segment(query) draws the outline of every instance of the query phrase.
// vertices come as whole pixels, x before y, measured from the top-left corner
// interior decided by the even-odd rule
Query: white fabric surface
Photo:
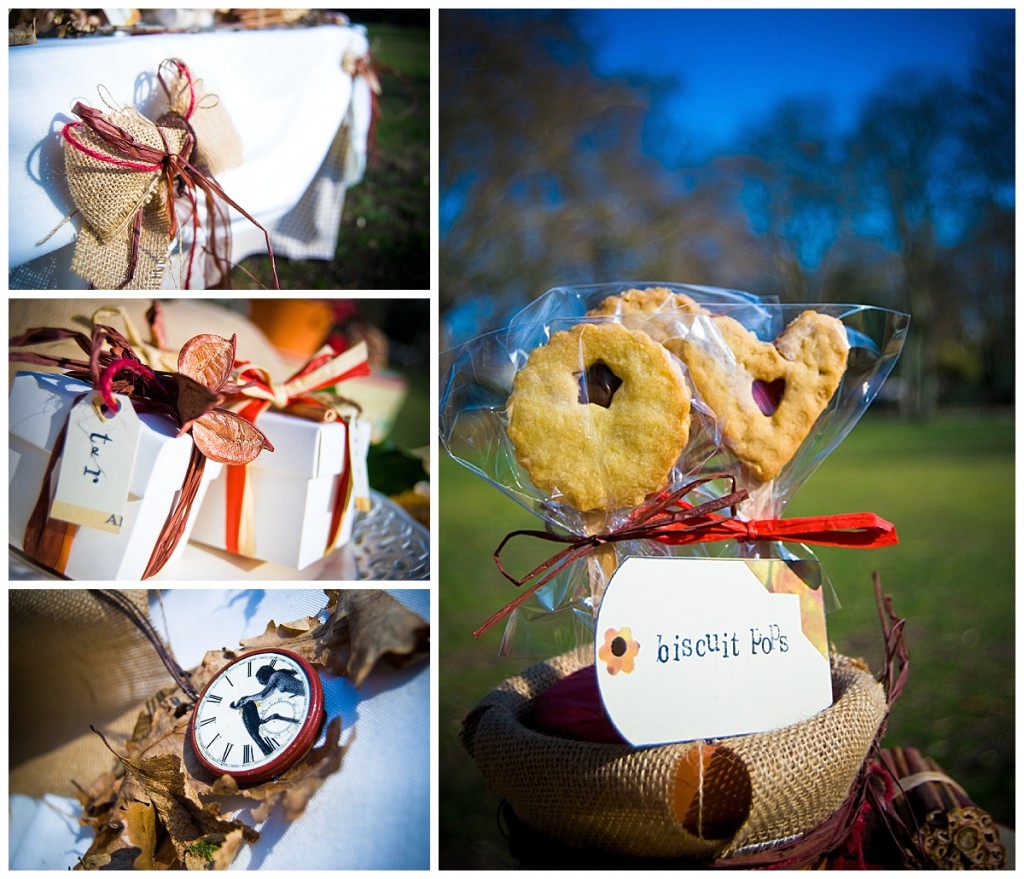
[[[86,286],[69,269],[78,217],[70,220],[42,245],[38,244],[73,208],[65,177],[61,131],[64,124],[78,119],[71,111],[76,100],[103,110],[97,87],[102,85],[115,103],[135,106],[151,119],[164,99],[155,74],[162,59],[180,57],[222,102],[234,122],[244,146],[245,164],[217,175],[223,190],[270,231],[276,255],[330,258],[334,252],[345,188],[362,178],[370,113],[369,90],[362,77],[351,78],[341,67],[346,52],[360,58],[369,51],[364,28],[332,26],[312,28],[43,41],[9,50],[9,264],[11,287],[74,289]],[[266,249],[262,232],[232,209],[233,262]],[[350,149],[341,169],[324,160],[342,122],[351,125]],[[170,271],[165,286],[177,286]]]
[[[277,809],[259,830],[261,840],[242,849],[231,869],[430,869],[430,674],[427,662],[405,670],[377,669],[357,691],[346,679],[322,675],[328,719],[340,712],[343,719],[342,742],[350,743],[340,770],[329,778],[308,804],[303,816],[288,826]],[[179,664],[186,668],[198,665],[207,649],[237,646],[238,639],[261,634],[270,618],[283,623],[318,612],[326,604],[323,591],[274,589],[239,591],[196,588],[163,591],[162,608],[154,603],[150,613],[158,629],[165,632]],[[65,869],[74,865],[91,843],[91,831],[78,827],[78,800],[52,796],[39,799],[19,795],[10,797],[9,868],[14,869]],[[392,595],[427,620],[431,617],[429,589],[388,590]]]

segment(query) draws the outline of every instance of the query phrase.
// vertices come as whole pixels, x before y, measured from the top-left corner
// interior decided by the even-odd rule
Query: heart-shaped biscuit
[[[688,340],[683,347],[683,355],[698,393],[717,416],[724,441],[753,476],[766,482],[774,478],[794,455],[833,396],[846,369],[849,344],[844,326],[837,318],[807,310],[788,325],[774,342],[763,342],[732,318],[720,315],[711,318],[733,357],[704,343]]]
[[[515,377],[508,403],[508,437],[512,441],[517,462],[525,469],[534,485],[549,498],[568,504],[583,513],[637,506],[651,493],[668,485],[675,464],[688,442],[690,422],[690,393],[680,366],[663,347],[645,335],[613,322],[583,323],[553,334],[547,343],[534,349]]]

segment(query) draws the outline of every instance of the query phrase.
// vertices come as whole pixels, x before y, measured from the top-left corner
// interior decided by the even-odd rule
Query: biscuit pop
[[[685,328],[692,319],[691,315],[707,315],[711,313],[687,294],[658,286],[640,289],[632,287],[618,294],[605,297],[599,304],[587,311],[587,316],[614,318],[629,328],[641,330],[668,349],[673,354],[681,358],[681,346]]]
[[[586,534],[596,533],[607,525],[608,514],[617,508],[638,506],[649,494],[665,487],[689,437],[690,396],[679,365],[665,349],[646,335],[615,323],[584,323],[556,334],[531,354],[525,367],[516,376],[508,405],[509,431],[517,459],[536,486],[556,500],[563,500],[581,513]],[[588,557],[588,576],[595,609],[618,560],[613,546],[602,546]]]
[[[582,513],[603,512],[639,505],[647,495],[665,487],[689,437],[690,396],[679,365],[666,350],[643,333],[632,331],[616,323],[581,324],[556,334],[530,354],[527,364],[517,373],[508,402],[508,435],[514,446],[516,458],[528,473],[533,483],[553,500],[566,503]]]
[[[794,319],[773,342],[762,342],[736,320],[719,314],[711,318],[731,356],[724,357],[720,345],[709,351],[700,341],[684,340],[681,353],[698,393],[719,419],[723,440],[753,479],[765,484],[774,480],[804,442],[835,393],[846,370],[850,347],[844,325],[835,317],[808,310]],[[752,492],[760,488],[756,484],[749,486]]]

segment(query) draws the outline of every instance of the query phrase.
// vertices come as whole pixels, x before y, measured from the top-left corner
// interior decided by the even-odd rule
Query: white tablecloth
[[[242,138],[245,164],[217,176],[225,192],[269,229],[276,255],[329,259],[334,254],[345,189],[362,178],[370,118],[370,91],[363,77],[352,77],[341,68],[344,56],[363,57],[370,51],[363,27],[330,25],[313,28],[52,40],[9,49],[9,261],[11,288],[81,288],[86,285],[69,270],[78,218],[72,219],[42,245],[38,243],[74,209],[65,177],[61,131],[64,124],[78,119],[71,111],[76,100],[103,110],[99,85],[120,105],[133,105],[150,118],[164,97],[155,77],[161,60],[179,57],[223,103]],[[262,232],[232,210],[233,261],[266,249]],[[348,125],[348,145],[340,159],[327,156],[343,122]],[[177,287],[171,272],[164,286]]]
[[[342,678],[322,675],[328,718],[340,712],[343,720],[342,742],[351,742],[339,771],[330,777],[310,801],[302,818],[285,825],[278,808],[260,829],[261,840],[241,850],[233,869],[430,869],[430,665],[423,663],[402,671],[376,670],[358,691]],[[167,636],[179,664],[187,668],[198,664],[206,651],[260,634],[270,619],[285,622],[318,612],[326,602],[322,591],[268,589],[245,592],[199,588],[163,592]],[[78,800],[52,796],[38,799],[15,794],[10,801],[10,869],[65,869],[74,865],[91,843],[91,830],[78,827]],[[428,589],[386,590],[427,620],[431,615]],[[151,617],[162,631],[162,612],[155,605]]]

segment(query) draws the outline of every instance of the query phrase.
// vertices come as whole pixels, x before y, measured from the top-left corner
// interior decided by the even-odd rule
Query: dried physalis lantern
[[[265,435],[249,421],[219,406],[224,399],[222,391],[231,389],[231,381],[235,362],[236,336],[228,340],[214,334],[201,334],[188,341],[179,352],[177,377],[178,386],[177,407],[182,433],[190,429],[197,448],[211,460],[230,465],[242,465],[254,460],[262,450],[273,451],[273,447]]]

